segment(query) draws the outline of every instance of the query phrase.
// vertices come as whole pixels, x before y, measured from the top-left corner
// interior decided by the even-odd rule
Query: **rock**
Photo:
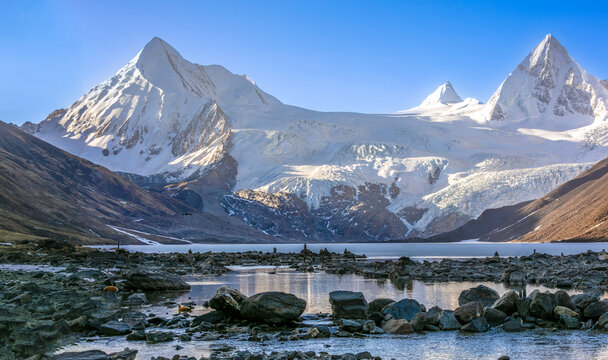
[[[447,310],[443,310],[439,319],[439,323],[438,326],[441,330],[446,331],[453,330],[457,330],[461,328],[461,325],[455,317],[454,312],[455,311]]]
[[[561,315],[566,315],[572,317],[576,317],[578,320],[579,314],[575,311],[573,310],[563,306],[558,306],[554,307],[554,311],[555,317],[559,319]]]
[[[102,335],[112,336],[125,335],[131,332],[131,327],[127,324],[122,322],[116,321],[111,321],[102,325],[99,330]]]
[[[484,285],[479,285],[479,286],[462,291],[458,299],[458,302],[460,306],[464,305],[470,302],[477,302],[481,303],[483,307],[492,306],[499,298],[498,293],[494,290]]]
[[[461,330],[469,332],[485,332],[489,330],[490,326],[488,322],[485,317],[478,317],[473,320],[462,327]]]
[[[148,331],[150,332],[146,332],[146,342],[151,344],[171,341],[174,339],[174,335],[172,332],[164,331]]]
[[[503,323],[507,317],[508,315],[505,313],[499,310],[493,308],[487,307],[485,308],[484,309],[484,315],[491,326],[497,326]]]
[[[395,319],[406,319],[407,321],[411,321],[417,313],[422,312],[422,306],[416,300],[410,299],[403,299],[387,307],[383,311],[383,313],[391,315]]]
[[[590,318],[594,319],[598,318],[603,314],[607,312],[608,312],[608,304],[604,301],[597,301],[591,303],[585,307],[583,313],[586,318]]]
[[[476,318],[483,316],[483,308],[481,303],[477,302],[469,302],[455,309],[454,314],[455,318],[462,324],[466,324],[470,322]]]
[[[362,330],[362,326],[364,325],[360,322],[355,320],[347,319],[340,319],[339,324],[341,329],[350,332],[357,332]]]
[[[580,322],[578,318],[579,317],[570,316],[565,314],[561,314],[559,317],[558,324],[562,327],[568,329],[579,329],[580,327]]]
[[[129,303],[138,305],[143,304],[148,302],[147,298],[145,294],[146,293],[134,293],[130,295],[129,295],[127,299],[127,300]]]
[[[98,350],[87,350],[89,351],[77,352],[67,352],[56,355],[52,358],[55,360],[111,360],[109,356],[105,352]]]
[[[145,341],[146,339],[146,334],[144,330],[134,330],[134,331],[127,335],[126,338],[127,341]]]
[[[520,299],[522,298],[516,300],[516,305],[517,311],[521,318],[526,318],[530,316],[530,307],[531,299],[529,298]]]
[[[410,334],[414,332],[414,331],[410,323],[405,319],[390,319],[382,326],[382,330],[386,333],[391,334]]]
[[[585,294],[581,294],[573,295],[571,298],[574,303],[576,307],[582,310],[586,308],[586,306],[587,306],[593,302],[599,301],[599,297],[597,294],[593,293],[583,293]]]
[[[518,332],[523,330],[521,318],[516,318],[509,316],[506,320],[502,325],[503,330],[509,332]]]
[[[437,326],[441,317],[443,310],[437,306],[434,306],[427,311],[428,317],[427,324]]]
[[[138,350],[125,348],[127,349],[124,350],[119,352],[109,354],[110,359],[115,360],[135,360],[138,352]]]
[[[508,315],[512,314],[517,311],[517,307],[516,303],[519,298],[519,296],[517,292],[513,290],[509,290],[492,305],[492,308],[500,311]]]
[[[535,317],[545,319],[553,319],[554,314],[553,311],[558,304],[556,295],[549,292],[538,292],[531,298],[530,309],[530,314]]]
[[[571,288],[572,286],[572,280],[564,278],[560,278],[556,280],[556,286],[559,288]]]
[[[608,331],[608,312],[601,315],[596,323],[594,328],[601,331]]]
[[[563,290],[559,290],[554,293],[557,297],[558,301],[558,305],[561,306],[566,307],[572,310],[576,310],[576,306],[567,292]]]
[[[376,325],[375,321],[371,320],[366,320],[363,324],[362,328],[362,332],[371,334],[376,333],[378,328]]]
[[[135,271],[127,274],[125,286],[130,289],[146,291],[151,291],[162,290],[171,291],[190,290],[190,286],[178,276],[161,271]]]
[[[239,291],[228,286],[222,286],[217,290],[215,295],[210,299],[208,303],[210,307],[214,309],[227,316],[234,317],[240,317],[241,313],[241,304],[247,297],[241,293]]]
[[[411,325],[414,330],[414,331],[419,332],[423,331],[427,323],[429,318],[428,314],[424,312],[421,312],[416,314],[410,322]]]
[[[329,300],[332,310],[332,315],[334,318],[357,319],[366,319],[369,306],[364,296],[361,292],[341,291],[334,291],[329,293]]]
[[[194,317],[190,325],[191,327],[195,327],[199,325],[204,322],[205,323],[215,324],[225,319],[224,315],[218,311],[210,311],[210,312]]]
[[[306,301],[291,294],[280,292],[264,292],[252,296],[244,300],[241,305],[241,316],[247,320],[275,324],[281,324],[296,320],[301,316],[306,307]]]
[[[371,313],[378,312],[382,312],[383,309],[387,306],[395,302],[394,300],[385,298],[380,298],[372,301],[369,304],[368,312]]]

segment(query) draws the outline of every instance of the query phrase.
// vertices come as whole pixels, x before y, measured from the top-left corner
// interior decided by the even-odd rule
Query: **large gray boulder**
[[[334,318],[357,319],[365,319],[367,316],[369,306],[364,296],[361,292],[341,291],[334,291],[329,293],[329,300],[332,310],[332,315]]]
[[[498,310],[507,314],[508,315],[512,314],[517,311],[517,307],[516,303],[519,298],[519,296],[517,292],[513,290],[509,290],[493,304],[492,308]]]
[[[158,290],[175,291],[190,290],[191,286],[184,281],[179,276],[161,271],[134,271],[127,274],[125,286],[130,289],[146,291],[154,291]]]
[[[302,315],[306,307],[306,301],[295,296],[296,295],[280,292],[264,292],[252,296],[244,300],[241,304],[241,316],[247,320],[273,324],[281,324],[296,320]]]
[[[458,299],[458,302],[460,306],[470,302],[477,302],[481,303],[484,307],[488,306],[492,306],[499,298],[498,293],[494,290],[484,285],[479,285],[479,286],[462,291]]]
[[[486,319],[485,317],[480,317],[475,319],[463,326],[462,326],[461,330],[469,332],[485,332],[489,330],[490,330],[490,325]]]
[[[447,331],[452,330],[456,330],[460,329],[462,325],[457,320],[454,315],[454,311],[448,310],[443,310],[439,319],[438,327],[442,330]]]
[[[411,321],[417,313],[424,311],[420,303],[413,299],[403,299],[395,303],[394,303],[383,310],[383,313],[391,315],[395,319],[406,319],[407,321]]]
[[[223,286],[218,289],[214,297],[210,299],[208,303],[209,307],[218,311],[226,316],[235,317],[239,317],[241,314],[241,304],[247,297],[241,293],[237,290],[232,288],[229,286]]]
[[[604,313],[608,312],[608,303],[604,300],[600,301],[596,301],[591,303],[585,307],[583,313],[586,318],[596,319],[600,317]]]
[[[455,318],[462,324],[466,324],[470,322],[475,319],[483,316],[483,305],[479,302],[469,302],[455,309],[454,314]]]
[[[545,319],[554,319],[554,309],[558,304],[557,296],[549,292],[536,292],[531,299],[530,306],[530,314],[535,317]]]
[[[377,312],[381,312],[386,306],[391,304],[395,302],[394,300],[386,298],[379,298],[370,302],[369,305],[368,312],[370,313]]]

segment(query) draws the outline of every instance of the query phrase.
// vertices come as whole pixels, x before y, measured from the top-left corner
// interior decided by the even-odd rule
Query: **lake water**
[[[209,354],[212,347],[220,345],[234,346],[238,349],[254,351],[310,350],[338,353],[368,351],[385,359],[495,359],[505,354],[514,359],[608,359],[608,335],[587,330],[553,332],[541,329],[514,334],[494,329],[487,333],[479,334],[466,334],[457,331],[393,336],[386,335],[361,339],[349,338],[337,338],[282,342],[274,341],[260,343],[247,341],[243,338],[214,341],[198,341],[182,342],[177,340],[170,343],[150,345],[140,342],[126,342],[123,337],[101,338],[75,344],[64,349],[71,351],[99,349],[109,352],[121,350],[126,347],[141,350],[137,359],[149,359],[153,356],[163,355],[169,357],[177,353],[199,358]],[[364,278],[354,274],[341,275],[327,274],[323,272],[300,273],[286,267],[233,267],[234,271],[220,275],[191,276],[185,279],[193,286],[190,292],[175,296],[172,300],[180,303],[193,302],[197,304],[194,315],[207,311],[199,305],[210,298],[220,285],[229,285],[249,295],[265,291],[282,291],[292,293],[307,301],[306,313],[331,312],[328,297],[329,291],[340,290],[362,291],[368,301],[383,297],[395,299],[414,298],[429,308],[436,305],[446,309],[453,309],[458,306],[457,299],[461,291],[479,284],[470,282],[425,283],[419,280],[399,285],[386,281]],[[176,313],[176,308],[155,304],[147,307],[145,311],[168,317]],[[501,294],[508,290],[503,284],[483,283]],[[528,293],[534,289],[546,290],[546,288],[528,286]],[[178,351],[173,348],[178,345],[184,348]]]
[[[501,256],[520,256],[532,254],[534,251],[553,255],[563,254],[567,255],[580,253],[592,250],[597,252],[608,248],[608,243],[604,242],[600,243],[490,243],[470,241],[453,243],[318,243],[308,244],[307,248],[315,252],[326,248],[333,252],[342,252],[346,249],[355,254],[364,254],[373,259],[392,259],[406,256],[418,259],[465,258],[483,257],[492,256],[496,251]],[[232,252],[253,251],[272,252],[274,247],[279,252],[300,252],[303,248],[304,244],[186,244],[182,245],[129,245],[121,247],[130,251],[153,252],[187,252],[191,250],[195,252]],[[100,248],[114,248],[114,246],[100,246]]]

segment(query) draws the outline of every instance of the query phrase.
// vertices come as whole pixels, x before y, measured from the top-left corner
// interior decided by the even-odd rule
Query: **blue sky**
[[[95,85],[111,76],[124,65],[155,35],[172,44],[188,60],[202,64],[221,64],[236,73],[249,75],[263,89],[286,103],[323,111],[391,112],[416,106],[428,93],[449,79],[462,97],[475,97],[485,102],[507,75],[546,34],[551,32],[587,71],[603,79],[608,78],[608,2],[524,1],[437,1],[348,1],[102,1],[22,1],[0,0],[0,120],[21,124],[26,121],[38,122],[54,109],[68,106]]]

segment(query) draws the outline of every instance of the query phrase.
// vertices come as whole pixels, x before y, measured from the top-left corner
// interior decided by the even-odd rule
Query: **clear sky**
[[[124,65],[154,36],[159,36],[173,46],[188,60],[202,64],[221,64],[233,72],[248,75],[264,90],[286,103],[322,111],[391,112],[415,106],[439,85],[449,80],[462,97],[475,97],[485,102],[508,74],[547,33],[552,33],[587,71],[603,79],[608,78],[608,1],[382,1],[292,0],[270,1],[178,1],[0,0],[0,120],[21,124],[26,121],[39,122],[54,109],[68,106],[91,88],[111,76]]]

